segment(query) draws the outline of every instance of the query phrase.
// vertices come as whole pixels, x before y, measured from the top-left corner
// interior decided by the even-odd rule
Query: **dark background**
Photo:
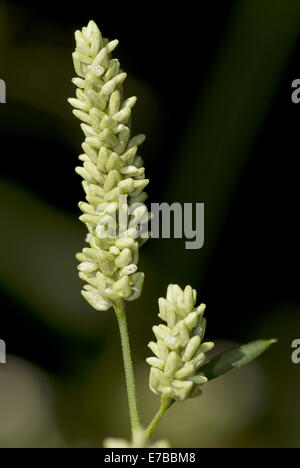
[[[0,368],[0,445],[5,446],[100,446],[104,436],[128,436],[126,401],[116,325],[112,312],[98,314],[81,299],[74,254],[82,248],[85,229],[78,220],[77,203],[83,196],[79,178],[74,171],[83,137],[65,99],[75,94],[70,79],[74,75],[71,58],[74,45],[73,32],[94,18],[104,36],[121,41],[116,54],[128,76],[125,86],[126,95],[137,95],[139,99],[133,114],[133,129],[148,134],[141,151],[150,183],[150,202],[205,202],[205,246],[198,251],[184,250],[184,240],[152,240],[141,250],[141,270],[146,272],[144,292],[140,300],[127,306],[142,412],[148,420],[159,402],[147,389],[146,345],[151,337],[151,326],[157,322],[157,297],[164,295],[168,283],[191,284],[197,289],[200,300],[207,304],[208,337],[217,341],[219,348],[258,338],[278,337],[280,342],[256,363],[207,387],[202,398],[173,408],[158,432],[158,436],[169,437],[173,446],[283,447],[300,445],[299,368],[291,362],[291,341],[300,336],[298,254],[298,143],[300,107],[291,102],[291,82],[300,76],[300,5],[295,1],[246,0],[226,2],[172,4],[97,2],[79,6],[53,1],[51,5],[12,1],[0,3],[0,76],[7,84],[7,104],[0,107],[1,165],[0,193],[2,202],[0,259],[1,314],[0,337],[7,343],[8,363]]]

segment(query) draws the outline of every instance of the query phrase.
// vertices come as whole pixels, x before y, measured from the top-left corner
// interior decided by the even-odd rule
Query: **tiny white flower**
[[[129,441],[124,439],[108,438],[103,441],[104,448],[163,448],[170,448],[171,446],[167,440],[160,440],[153,443],[149,440],[147,440],[147,436],[145,431],[141,428],[134,432],[133,440]]]

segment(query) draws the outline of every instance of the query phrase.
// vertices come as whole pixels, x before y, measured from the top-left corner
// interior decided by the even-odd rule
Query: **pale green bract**
[[[160,394],[167,398],[179,401],[184,401],[188,398],[193,398],[201,393],[201,386],[208,381],[206,376],[197,370],[207,362],[205,354],[214,347],[214,343],[210,342],[203,343],[207,320],[203,317],[206,305],[202,304],[195,308],[196,292],[189,285],[183,290],[177,285],[170,284],[167,290],[167,298],[159,298],[159,316],[167,325],[161,324],[153,327],[157,342],[150,342],[148,346],[156,356],[147,359],[147,363],[151,366],[150,375],[150,389],[156,394]]]
[[[81,127],[86,138],[82,145],[83,153],[78,157],[83,164],[75,170],[83,179],[82,185],[86,194],[86,202],[80,202],[79,207],[83,213],[80,219],[86,226],[88,230],[86,241],[89,245],[76,256],[81,263],[78,267],[80,278],[86,282],[82,294],[89,303],[97,310],[106,310],[121,300],[132,301],[140,296],[145,275],[137,270],[139,247],[146,240],[137,236],[137,229],[145,213],[143,202],[148,198],[144,190],[149,181],[145,176],[142,158],[136,154],[138,147],[145,139],[144,135],[131,136],[130,128],[131,110],[137,100],[135,96],[123,101],[122,92],[122,84],[127,75],[120,70],[119,60],[110,57],[118,43],[117,39],[110,42],[102,36],[96,24],[91,20],[87,27],[75,33],[76,49],[73,55],[74,66],[78,77],[72,80],[77,87],[76,98],[69,99],[69,103],[74,107],[73,113],[82,122]]]

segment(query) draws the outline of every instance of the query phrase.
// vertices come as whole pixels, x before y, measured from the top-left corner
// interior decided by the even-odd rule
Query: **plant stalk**
[[[162,396],[161,401],[161,405],[158,411],[151,422],[150,423],[146,430],[147,438],[149,438],[154,430],[157,426],[159,422],[162,418],[166,411],[171,405],[173,402],[173,400],[169,398]]]
[[[135,432],[140,426],[140,420],[139,415],[136,395],[135,382],[132,359],[131,354],[127,324],[126,314],[124,305],[124,301],[120,301],[115,304],[115,312],[117,317],[120,333],[122,350],[125,374],[127,390],[128,402],[132,436],[133,438]]]

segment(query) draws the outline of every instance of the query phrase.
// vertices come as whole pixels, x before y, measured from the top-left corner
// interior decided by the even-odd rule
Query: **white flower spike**
[[[184,401],[188,398],[193,398],[201,393],[201,386],[208,381],[204,374],[197,371],[206,361],[205,354],[215,346],[213,342],[203,342],[207,320],[203,317],[205,309],[204,303],[195,308],[196,298],[196,292],[189,285],[183,290],[177,285],[169,285],[166,298],[159,298],[159,316],[167,325],[161,324],[152,328],[157,340],[148,344],[155,356],[147,359],[147,363],[151,366],[150,375],[150,389],[156,394],[160,394],[166,398],[179,401]]]
[[[140,296],[145,275],[138,271],[139,246],[146,240],[137,237],[137,228],[129,229],[138,226],[141,210],[137,208],[146,200],[147,196],[144,190],[149,181],[145,176],[142,158],[137,155],[138,146],[145,140],[145,135],[130,136],[131,111],[136,101],[136,96],[123,101],[122,86],[127,74],[121,71],[119,61],[110,56],[118,44],[118,40],[110,41],[103,38],[96,24],[91,20],[87,27],[75,33],[76,49],[73,55],[74,67],[78,76],[71,81],[77,86],[76,98],[70,98],[69,102],[74,108],[73,113],[82,122],[81,127],[86,138],[82,145],[83,153],[78,157],[83,164],[75,169],[83,179],[82,185],[86,194],[86,202],[80,202],[79,207],[83,213],[79,219],[85,223],[89,233],[86,239],[89,246],[76,256],[81,263],[78,267],[80,278],[87,283],[81,293],[95,309],[100,311],[108,309],[120,300],[132,301]]]

